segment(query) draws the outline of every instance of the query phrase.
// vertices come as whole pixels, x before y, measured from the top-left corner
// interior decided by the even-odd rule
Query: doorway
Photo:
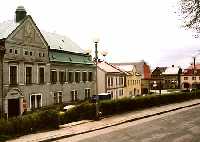
[[[20,105],[19,100],[20,99],[8,99],[8,115],[9,117],[18,116],[20,113],[20,108],[19,103]]]

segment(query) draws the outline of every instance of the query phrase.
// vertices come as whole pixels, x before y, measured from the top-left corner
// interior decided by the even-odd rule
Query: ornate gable
[[[7,41],[13,43],[17,44],[30,45],[37,47],[44,48],[48,48],[48,45],[40,31],[37,27],[35,23],[31,17],[32,16],[27,16],[13,32],[8,36]]]

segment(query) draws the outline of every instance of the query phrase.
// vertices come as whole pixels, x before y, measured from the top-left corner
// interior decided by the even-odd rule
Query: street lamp
[[[98,79],[97,81],[98,77],[98,51],[97,47],[98,47],[99,40],[100,39],[96,38],[94,39],[93,40],[94,44],[95,42],[95,57],[96,71],[96,120],[99,120],[99,113],[100,115],[99,107],[99,103],[98,88]]]

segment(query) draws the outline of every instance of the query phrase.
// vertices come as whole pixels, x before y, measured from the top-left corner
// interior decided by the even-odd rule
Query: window
[[[32,52],[30,52],[30,56],[32,56]]]
[[[41,53],[39,53],[39,57],[41,57]]]
[[[74,81],[74,72],[68,72],[68,82],[71,83]]]
[[[54,104],[62,103],[62,92],[54,92]]]
[[[85,89],[85,100],[90,99],[90,89]]]
[[[27,55],[28,55],[28,51],[24,51],[24,54]]]
[[[45,57],[45,54],[43,52],[43,57]]]
[[[108,77],[108,86],[113,86],[113,78],[112,77]]]
[[[113,99],[114,98],[113,91],[110,90],[106,92],[110,94],[110,99]]]
[[[32,109],[36,108],[35,103],[35,96],[33,94],[31,97],[31,107]]]
[[[45,68],[41,67],[39,69],[39,82],[40,84],[44,84],[44,69]]]
[[[72,92],[71,90],[71,101],[77,101],[78,99],[78,94],[77,90],[73,90]]]
[[[58,102],[61,103],[62,103],[62,92],[58,92]]]
[[[11,49],[9,49],[9,53],[12,53],[13,50]]]
[[[59,80],[62,85],[65,81],[65,72],[64,71],[60,71],[59,74]]]
[[[57,92],[54,92],[54,104],[58,104],[58,97]]]
[[[192,80],[196,80],[196,76],[195,78],[193,75]]]
[[[89,76],[88,81],[93,81],[93,76],[92,72],[89,72]]]
[[[50,77],[51,79],[51,83],[55,84],[57,81],[57,73],[54,69],[53,71],[52,69]]]
[[[18,54],[18,50],[15,50],[15,54]]]
[[[119,92],[119,96],[123,96],[123,89],[120,89]]]
[[[37,95],[36,98],[36,103],[37,101],[36,105],[37,103],[37,108],[40,108],[41,106],[41,95]]]
[[[17,66],[10,66],[10,84],[12,85],[16,85],[17,83]]]
[[[32,96],[31,94],[30,101],[30,106],[31,104],[30,108],[33,109],[42,107],[42,95],[40,94],[33,94]]]
[[[85,82],[87,81],[87,72],[82,72],[82,81]]]
[[[31,84],[32,82],[32,67],[26,67],[26,84]]]
[[[188,77],[184,77],[184,80],[188,80]]]
[[[123,77],[120,77],[119,84],[119,85],[123,85]]]
[[[80,72],[75,72],[75,82],[78,82],[76,83],[80,82]]]

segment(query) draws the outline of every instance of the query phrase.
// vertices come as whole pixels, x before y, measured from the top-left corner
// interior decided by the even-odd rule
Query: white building
[[[97,72],[98,80],[98,94],[106,92],[111,93],[111,95],[112,99],[116,99],[121,98],[125,96],[124,91],[125,93],[124,87],[125,89],[125,73],[119,69],[106,62],[99,62],[98,65],[98,74]]]

